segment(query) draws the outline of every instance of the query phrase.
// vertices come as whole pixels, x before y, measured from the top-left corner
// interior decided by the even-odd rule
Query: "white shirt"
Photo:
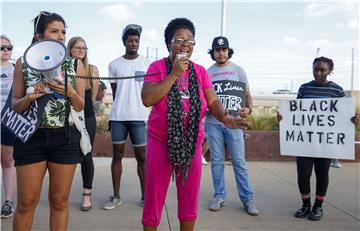
[[[114,121],[147,121],[149,114],[149,110],[143,105],[141,97],[141,91],[143,83],[144,78],[133,78],[131,79],[111,80],[110,83],[116,83],[117,85],[114,101],[112,105],[112,110],[110,114],[109,120]],[[109,77],[124,77],[138,75],[142,75],[146,74],[147,69],[151,62],[144,57],[140,56],[133,60],[127,60],[122,56],[112,61],[109,65]]]
[[[1,109],[3,108],[6,102],[12,86],[13,80],[14,67],[12,63],[8,63],[10,64],[8,66],[4,68],[0,68],[1,80]]]

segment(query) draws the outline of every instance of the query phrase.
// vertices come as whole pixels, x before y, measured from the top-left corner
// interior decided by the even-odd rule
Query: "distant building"
[[[281,89],[274,91],[273,94],[298,94],[295,92],[291,92],[290,90],[286,89]]]

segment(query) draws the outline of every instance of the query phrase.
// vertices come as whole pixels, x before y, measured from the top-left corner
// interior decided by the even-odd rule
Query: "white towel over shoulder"
[[[91,152],[92,148],[89,135],[86,129],[85,121],[84,110],[82,110],[78,112],[74,110],[73,106],[71,106],[71,109],[69,119],[69,123],[74,122],[76,127],[81,134],[80,143],[80,147],[83,154],[84,155],[89,154],[87,153]]]

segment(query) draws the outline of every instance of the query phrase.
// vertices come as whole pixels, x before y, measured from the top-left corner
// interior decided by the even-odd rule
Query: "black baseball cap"
[[[218,36],[213,39],[212,45],[212,49],[219,48],[229,48],[229,42],[227,38],[222,36]]]
[[[125,37],[125,36],[129,34],[139,35],[140,36],[142,32],[142,27],[140,25],[134,24],[130,24],[128,25],[123,29],[122,36],[123,42]]]

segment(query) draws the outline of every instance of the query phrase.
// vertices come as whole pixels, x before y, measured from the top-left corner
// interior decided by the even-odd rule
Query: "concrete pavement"
[[[199,203],[199,216],[194,230],[304,230],[360,230],[360,181],[359,162],[350,162],[342,163],[343,167],[339,169],[330,168],[330,181],[327,198],[324,204],[324,218],[320,221],[312,221],[293,217],[294,212],[301,206],[296,180],[296,167],[294,162],[248,162],[250,176],[255,193],[257,207],[260,211],[260,215],[255,217],[247,215],[237,195],[236,188],[232,171],[232,166],[227,165],[225,169],[227,186],[229,197],[226,205],[220,212],[210,212],[207,207],[212,198],[213,191],[211,178],[210,165],[203,167],[203,171]],[[70,205],[69,230],[119,230],[123,231],[142,230],[141,220],[142,208],[137,205],[140,198],[140,188],[136,170],[136,161],[132,158],[123,159],[123,173],[121,185],[121,193],[123,204],[112,210],[103,210],[102,207],[108,196],[112,194],[112,189],[110,168],[111,158],[94,158],[96,167],[92,200],[93,204],[92,211],[82,213],[79,209],[81,200],[82,186],[80,167],[77,168],[70,197]],[[162,220],[158,230],[178,230],[176,190],[175,184],[171,182],[162,216]],[[49,211],[47,199],[48,187],[48,177],[45,177],[42,194],[33,223],[33,230],[49,230]],[[2,220],[1,230],[12,230],[12,218]],[[315,189],[314,175],[311,189]]]

